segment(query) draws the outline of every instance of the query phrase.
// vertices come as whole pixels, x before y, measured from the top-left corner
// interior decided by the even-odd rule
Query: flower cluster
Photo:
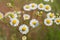
[[[23,24],[20,25],[21,22],[20,22],[19,18],[21,17],[18,18],[18,15],[20,15],[21,16],[21,12],[19,11],[18,12],[15,12],[15,11],[14,12],[8,12],[5,14],[4,18],[3,18],[3,14],[2,13],[0,13],[0,19],[9,18],[9,22],[11,26],[16,27],[19,26],[19,30],[22,34],[27,34],[29,32],[29,26],[23,23]],[[29,24],[32,28],[38,27],[39,23],[37,19],[32,19],[30,20],[30,15],[29,14],[23,14],[23,16],[22,15],[23,19],[25,22],[26,20],[30,20],[30,23]],[[20,25],[20,26],[19,25]]]
[[[39,10],[43,10],[47,12],[51,11],[51,6],[47,4],[44,5],[43,3],[38,4],[38,6],[36,3],[32,3],[28,5],[24,5],[23,9],[26,11],[29,11],[37,9]]]
[[[30,26],[33,28],[40,26],[40,23],[38,22],[41,22],[36,19],[35,18],[31,19],[31,15],[30,15],[26,13],[25,12],[22,16],[21,13],[22,15],[22,11],[14,11],[12,12],[7,12],[4,17],[3,15],[0,11],[0,20],[4,19],[3,20],[5,19],[3,18],[9,18],[9,22],[11,26],[15,27],[19,26],[19,31],[23,34],[27,34],[28,33],[30,28],[29,27]],[[52,26],[53,22],[57,24],[58,25],[60,25],[60,17],[56,17],[55,13],[51,12],[51,6],[47,4],[45,5],[42,3],[41,3],[37,5],[36,3],[32,3],[28,5],[26,5],[22,8],[26,11],[29,11],[38,9],[38,10],[42,12],[40,12],[42,15],[43,12],[41,11],[45,11],[47,13],[47,17],[48,18],[44,19],[44,24],[47,26]],[[29,24],[28,22],[29,26],[26,24],[24,23],[20,24],[21,22],[22,21],[29,21]],[[39,13],[39,12],[36,14],[40,16]],[[22,19],[19,18],[22,17]]]
[[[56,23],[58,26],[60,23],[60,17],[56,17],[56,15],[54,13],[50,12],[47,14],[47,18],[45,19],[44,20],[44,24],[47,26],[51,26],[53,24],[53,20],[55,24]]]

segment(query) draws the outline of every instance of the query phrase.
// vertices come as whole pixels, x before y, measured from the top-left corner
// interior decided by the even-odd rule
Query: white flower
[[[49,2],[49,0],[44,0],[45,2]]]
[[[47,14],[47,18],[51,18],[52,20],[55,19],[55,14],[50,12]]]
[[[14,18],[10,20],[10,25],[15,26],[13,27],[18,26],[19,22],[19,20],[15,18]]]
[[[13,7],[12,3],[7,3],[8,8],[9,7]]]
[[[32,26],[34,28],[38,26],[39,24],[38,20],[34,19],[33,18],[30,22],[30,26]]]
[[[37,4],[36,3],[33,3],[29,4],[31,8],[31,10],[35,10],[37,8]]]
[[[19,31],[23,34],[27,34],[29,31],[29,27],[26,25],[24,24],[19,27]]]
[[[31,11],[31,9],[30,5],[26,5],[22,8],[26,11]]]
[[[3,14],[0,12],[0,19],[4,18],[3,17]]]
[[[51,6],[47,4],[47,6],[46,4],[44,10],[47,12],[51,11]]]
[[[7,16],[11,19],[12,18],[17,18],[17,14],[16,14],[13,12],[8,12],[4,15]]]
[[[53,21],[58,25],[60,24],[60,18],[57,18]]]
[[[30,15],[26,14],[23,15],[24,20],[29,20],[30,19]]]
[[[22,36],[22,40],[26,40],[28,38],[26,36]]]
[[[44,24],[47,26],[51,26],[53,23],[52,19],[48,18],[47,17],[44,21]]]
[[[44,10],[44,4],[42,3],[41,2],[38,6],[39,11],[40,10]]]

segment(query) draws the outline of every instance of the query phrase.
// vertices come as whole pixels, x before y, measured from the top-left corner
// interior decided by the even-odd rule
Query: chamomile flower
[[[52,19],[48,18],[47,17],[44,21],[44,24],[47,26],[51,26],[53,23]]]
[[[17,14],[16,14],[13,12],[8,12],[4,15],[7,16],[10,18],[17,18]]]
[[[8,8],[9,7],[13,7],[13,6],[11,3],[7,3]]]
[[[30,19],[30,15],[26,14],[23,15],[24,20],[29,20]]]
[[[45,2],[49,2],[49,0],[44,0]]]
[[[53,21],[58,25],[60,24],[60,18],[57,18]]]
[[[27,34],[29,31],[29,27],[27,25],[23,24],[19,27],[19,31],[23,34]]]
[[[47,12],[51,11],[51,6],[49,5],[45,5],[44,10]]]
[[[37,8],[37,4],[36,3],[33,3],[29,4],[31,8],[31,10],[35,10]]]
[[[15,18],[14,18],[10,20],[10,25],[15,26],[13,27],[18,26],[19,22],[19,20]]]
[[[30,26],[34,28],[38,26],[39,24],[38,20],[34,19],[33,18],[30,22]]]
[[[3,17],[3,14],[0,12],[0,19],[4,18]]]
[[[49,12],[47,15],[47,18],[51,18],[52,20],[56,18],[55,17],[54,13]]]
[[[26,11],[31,11],[31,9],[30,5],[26,5],[22,8]]]
[[[26,36],[22,36],[22,40],[26,40],[28,38]]]
[[[44,10],[44,4],[42,3],[41,2],[38,6],[39,11],[40,10]]]

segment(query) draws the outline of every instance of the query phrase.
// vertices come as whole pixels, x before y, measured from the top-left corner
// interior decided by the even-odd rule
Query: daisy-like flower
[[[29,20],[30,19],[30,15],[26,14],[23,15],[24,20]]]
[[[47,14],[47,18],[51,18],[52,20],[56,18],[55,17],[54,13],[51,13],[51,12]]]
[[[44,24],[47,26],[51,26],[53,23],[52,19],[48,18],[47,17],[44,21]]]
[[[18,26],[19,22],[19,20],[15,18],[14,18],[10,20],[10,25],[14,26],[14,27]]]
[[[4,15],[7,16],[10,18],[17,18],[17,14],[16,14],[13,12],[8,12]]]
[[[30,26],[34,28],[38,26],[39,24],[38,20],[34,19],[33,18],[30,22]]]
[[[31,8],[31,10],[35,10],[37,8],[37,4],[36,3],[33,3],[29,4]]]
[[[0,12],[0,19],[4,18],[3,17],[3,14]]]
[[[49,2],[49,0],[44,0],[45,2]]]
[[[22,40],[26,40],[28,38],[26,36],[22,36]]]
[[[19,27],[19,31],[23,34],[27,34],[29,31],[29,27],[26,25],[24,24]]]
[[[41,2],[38,6],[39,11],[40,10],[44,10],[44,4],[42,3]]]
[[[44,10],[47,12],[51,11],[51,6],[49,5],[45,5]]]
[[[31,9],[30,5],[26,5],[22,8],[26,11],[31,11]]]
[[[7,3],[8,8],[9,7],[13,7],[13,6],[11,3]]]
[[[60,18],[57,18],[53,21],[58,25],[60,24]]]

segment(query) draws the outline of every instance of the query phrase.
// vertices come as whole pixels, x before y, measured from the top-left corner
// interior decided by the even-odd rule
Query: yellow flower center
[[[42,14],[43,14],[43,11],[39,12]]]
[[[3,17],[0,13],[0,19]]]
[[[44,5],[40,4],[40,8],[43,8],[43,6]]]
[[[31,7],[27,5],[26,8],[29,9]]]
[[[55,15],[51,13],[50,16],[51,18]]]
[[[22,31],[25,31],[26,29],[26,27],[24,27],[23,26]]]
[[[50,20],[46,20],[46,21],[49,25],[51,21]]]
[[[49,6],[46,6],[47,11],[49,8]]]
[[[13,24],[17,24],[15,23],[18,21],[14,20],[12,22]]]
[[[36,7],[34,6],[36,5],[32,4],[32,8]]]
[[[34,20],[33,24],[36,25],[36,22]]]
[[[56,20],[56,22],[60,23],[60,20]]]
[[[28,19],[28,16],[25,16],[26,19]]]

